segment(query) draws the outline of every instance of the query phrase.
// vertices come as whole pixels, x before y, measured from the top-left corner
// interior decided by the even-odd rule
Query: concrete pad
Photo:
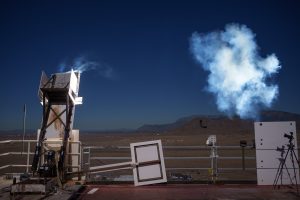
[[[120,200],[130,200],[134,199],[145,200],[151,200],[155,199],[164,200],[202,200],[269,200],[267,199],[278,200],[286,199],[293,200],[299,200],[300,197],[296,195],[296,190],[288,188],[282,188],[279,190],[275,190],[269,186],[243,185],[210,185],[188,184],[182,184],[174,185],[171,184],[167,185],[159,185],[136,187],[129,185],[88,185],[86,188],[78,198],[86,200],[93,199],[105,200],[109,199]]]

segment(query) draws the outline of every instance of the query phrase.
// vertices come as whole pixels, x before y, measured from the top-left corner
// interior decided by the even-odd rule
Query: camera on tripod
[[[281,153],[281,160],[283,158],[285,151],[285,147],[283,144],[281,148],[277,146],[276,152],[277,151]]]
[[[283,152],[285,151],[285,146],[282,145],[281,149],[280,147],[277,147],[276,151]]]
[[[290,132],[290,134],[285,133],[284,136],[285,137],[289,139],[291,141],[294,139],[293,132]]]
[[[292,185],[294,184],[294,180],[297,189],[297,193],[299,192],[298,189],[298,181],[297,183],[298,176],[296,172],[297,166],[299,169],[299,161],[295,152],[295,146],[293,143],[294,138],[293,133],[293,132],[288,133],[290,134],[284,133],[284,137],[288,139],[289,139],[289,143],[286,146],[288,147],[285,153],[285,148],[284,144],[281,148],[279,147],[276,148],[276,151],[279,151],[281,154],[281,158],[278,158],[280,162],[278,167],[277,171],[273,185],[274,189],[277,187],[280,188],[280,185],[278,185],[278,181],[280,180],[282,185],[283,170],[285,169],[288,175]],[[290,158],[292,167],[289,167],[294,170],[291,172],[289,172],[289,168],[287,166],[286,161],[288,157],[288,155],[290,155],[289,158]],[[293,176],[292,173],[292,172],[294,172]]]

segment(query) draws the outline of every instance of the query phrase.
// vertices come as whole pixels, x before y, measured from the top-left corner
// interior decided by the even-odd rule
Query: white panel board
[[[261,169],[257,171],[257,177],[261,179],[258,179],[258,184],[261,185],[273,185],[274,180],[277,172],[277,169]],[[282,180],[282,184],[286,185],[292,184],[291,183],[291,181],[286,170],[284,170],[283,173]],[[281,184],[281,180],[279,178],[278,185],[280,185]],[[289,175],[294,175],[294,173],[293,173]],[[298,175],[299,177],[299,172]],[[295,184],[294,180],[293,181]],[[298,183],[299,185],[299,182]]]
[[[64,112],[66,108],[66,106],[64,105],[52,105],[51,108],[47,124],[49,125],[46,130],[45,138],[48,139],[55,139],[59,138],[63,139],[65,133],[65,129],[64,124],[66,124],[66,113]],[[70,127],[71,129],[73,128],[73,124],[74,118],[75,107],[73,107],[73,114],[71,117],[71,123]]]
[[[281,158],[280,152],[276,151],[277,147],[282,148],[283,145],[285,148],[285,156],[288,149],[287,145],[289,142],[288,138],[284,137],[285,133],[289,134],[292,132],[295,139],[293,141],[296,150],[297,149],[296,123],[292,121],[286,122],[256,122],[255,125],[256,156],[257,172],[257,177],[258,185],[273,185],[276,175],[276,173],[280,163],[278,158]],[[288,169],[288,170],[284,169],[283,171],[282,184],[291,184],[291,181],[288,175],[288,171],[290,173],[291,177],[295,180],[292,162],[289,154],[285,163]],[[296,171],[296,176],[299,184],[299,171],[297,163],[295,161]],[[298,159],[298,150],[294,151]],[[279,180],[278,184],[281,184],[281,180]]]
[[[140,180],[155,179],[160,179],[162,175],[161,172],[160,165],[158,164],[154,165],[143,166],[138,168],[139,172],[139,178]]]
[[[144,162],[154,160],[159,160],[159,154],[157,146],[158,145],[152,144],[148,146],[141,145],[143,146],[141,147],[136,146],[136,152],[137,162]]]
[[[57,117],[59,114],[63,112],[66,108],[66,106],[64,105],[52,105],[49,116],[47,124],[50,124],[52,121],[52,123],[48,128],[47,126],[45,138],[49,139],[50,138],[63,138],[64,133],[65,129],[63,123],[66,124],[66,115],[65,111],[58,119]]]
[[[161,141],[159,139],[155,141],[150,141],[146,142],[134,143],[130,144],[131,150],[132,162],[137,164],[133,169],[134,181],[135,186],[147,185],[152,184],[158,183],[167,182],[164,160]]]

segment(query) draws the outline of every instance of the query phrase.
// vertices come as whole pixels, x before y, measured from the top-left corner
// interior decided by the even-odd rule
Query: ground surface
[[[50,193],[46,195],[42,194],[36,194],[38,193],[32,194],[17,194],[11,195],[10,192],[10,185],[12,184],[12,180],[10,179],[6,179],[4,176],[0,177],[0,200],[42,200],[40,199],[47,200],[65,200],[72,199],[73,194],[76,194],[82,187],[81,185],[67,184],[65,185],[64,189],[61,189],[57,188],[57,191]]]
[[[134,187],[133,184],[91,185],[87,185],[83,187],[79,185],[69,185],[64,190],[60,189],[56,192],[46,196],[41,194],[16,194],[13,196],[10,195],[9,190],[10,181],[4,179],[0,179],[0,199],[37,200],[43,199],[46,200],[54,200],[58,199],[63,200],[73,199],[86,200],[92,199],[107,200],[156,200],[154,199],[163,200],[299,200],[300,198],[295,188],[281,187],[283,188],[274,190],[271,186],[258,186],[254,184],[231,184],[223,185],[201,184],[168,184]]]
[[[300,196],[297,196],[296,191],[289,188],[282,188],[279,190],[275,190],[270,186],[242,185],[209,185],[187,184],[174,185],[170,184],[168,185],[157,185],[151,186],[135,187],[132,185],[90,185],[79,195],[78,199],[85,200],[93,199],[106,200],[152,200],[156,199],[163,200],[270,200],[299,200]]]

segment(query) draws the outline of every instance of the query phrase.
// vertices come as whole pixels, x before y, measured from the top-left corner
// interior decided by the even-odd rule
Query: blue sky
[[[181,117],[197,114],[220,114],[217,109],[214,96],[204,90],[208,74],[195,61],[189,50],[189,39],[194,32],[203,33],[224,29],[225,24],[232,23],[246,24],[256,35],[256,39],[262,57],[275,52],[282,67],[279,72],[271,81],[279,85],[279,97],[273,104],[272,109],[300,113],[299,74],[300,15],[298,1],[240,1],[236,0],[220,1],[211,1],[21,1],[0,1],[0,66],[2,74],[0,81],[1,96],[0,101],[0,130],[18,129],[22,128],[22,107],[25,102],[28,110],[27,127],[34,130],[40,127],[42,109],[37,97],[37,92],[41,71],[51,74],[57,72],[61,63],[69,63],[81,56],[105,66],[112,71],[108,77],[100,69],[88,71],[81,75],[80,95],[84,98],[84,104],[76,108],[75,117],[75,127],[82,129],[104,129],[135,128],[144,124],[172,122]]]

